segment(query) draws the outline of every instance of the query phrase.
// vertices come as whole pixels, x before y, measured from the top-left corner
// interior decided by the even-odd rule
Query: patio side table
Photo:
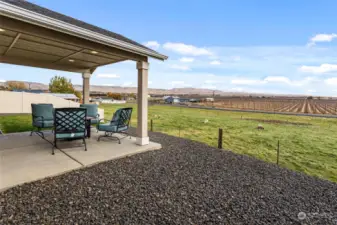
[[[90,138],[91,136],[91,119],[94,119],[94,117],[86,117],[86,130],[87,138]]]

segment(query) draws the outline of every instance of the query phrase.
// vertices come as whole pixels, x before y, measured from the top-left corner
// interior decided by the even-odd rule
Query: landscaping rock
[[[103,163],[55,177],[19,186],[0,193],[0,224],[136,224],[296,224],[337,224],[337,184],[288,170],[247,156],[235,154],[229,151],[220,150],[201,143],[157,133],[150,133],[151,140],[162,144],[164,149],[144,153]]]

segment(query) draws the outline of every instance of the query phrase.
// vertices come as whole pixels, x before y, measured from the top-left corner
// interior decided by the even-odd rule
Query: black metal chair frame
[[[127,126],[129,129],[129,125],[131,120],[132,112],[133,108],[129,107],[131,108],[125,108],[121,109],[121,114],[117,121],[117,125],[117,131],[119,128]],[[121,131],[111,132],[105,131],[105,134],[98,137],[97,141],[100,141],[101,138],[107,138],[117,140],[119,144],[121,144],[121,140],[127,137],[132,137],[125,131]],[[100,121],[110,121],[110,123],[112,123],[116,122],[116,121],[112,120],[110,120],[100,119],[97,125],[98,127],[100,123]],[[120,138],[116,136],[112,136],[115,134],[120,134],[124,136]],[[125,115],[125,111],[128,112],[130,112],[129,115]],[[124,115],[123,113],[124,111]],[[125,118],[126,117],[128,118]]]
[[[100,118],[99,120],[100,116],[100,115],[98,112],[95,118],[94,116],[93,119],[99,119],[98,121],[99,123]],[[92,124],[90,124],[90,128],[92,128]],[[84,108],[86,107],[82,107],[80,108]],[[98,134],[98,130],[96,130],[97,132]]]
[[[31,132],[30,136],[32,136],[33,133],[35,133],[43,139],[45,139],[46,141],[44,134],[41,130],[42,130],[41,127],[38,127],[37,130],[35,130],[31,131]],[[42,129],[44,125],[44,117],[42,116],[36,116],[32,115],[32,120],[35,121],[35,119],[40,118],[42,118]]]
[[[83,108],[56,108],[54,112],[54,141],[52,151],[53,156],[54,154],[54,149],[56,148],[60,149],[57,146],[57,140],[77,140],[82,139],[85,149],[85,151],[87,151],[86,140],[85,142],[86,136],[87,118],[87,109]],[[84,135],[79,137],[56,138],[57,134],[70,134],[76,132],[84,132]],[[73,112],[78,112],[83,110],[84,114],[79,115]],[[63,112],[63,114],[62,115],[58,112]]]

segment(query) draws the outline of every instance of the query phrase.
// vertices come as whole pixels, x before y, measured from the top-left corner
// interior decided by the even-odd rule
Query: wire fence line
[[[297,116],[311,117],[328,118],[337,118],[337,111],[332,114],[321,114],[303,113],[289,112],[269,111],[257,109],[248,109],[228,108],[221,108],[213,106],[207,106],[196,104],[170,104],[170,105],[175,107],[190,108],[202,109],[213,110],[227,111],[238,112],[257,113],[274,114],[282,115]],[[167,105],[169,104],[159,103],[152,103],[152,105]]]
[[[300,140],[301,136],[307,132],[307,136],[311,136],[310,129],[325,129],[308,122],[302,123],[290,121],[277,121],[271,126],[275,126],[282,130],[284,125],[290,128],[295,127],[298,131],[287,133],[287,129],[282,134],[264,135],[272,129],[270,125],[265,129],[265,122],[251,118],[241,117],[236,118],[237,127],[225,126],[217,126],[213,124],[207,125],[211,121],[203,120],[198,127],[193,127],[181,120],[169,121],[163,121],[159,118],[151,118],[149,121],[149,131],[160,132],[171,135],[196,141],[203,142],[211,146],[241,154],[247,155],[265,161],[293,170],[302,172],[322,178],[337,182],[337,145],[335,150],[326,148],[329,144],[322,147],[324,137],[314,136],[306,141]],[[247,129],[249,134],[252,138],[247,138],[247,134],[240,135],[242,131],[237,128],[241,126],[243,129]],[[245,125],[246,121],[256,124],[249,127]],[[333,129],[333,124],[329,124],[326,128]],[[334,137],[337,144],[337,137],[334,133]],[[209,118],[212,120],[212,116],[205,116]]]
[[[337,120],[334,118],[327,118],[303,116],[242,112],[218,110],[213,110],[202,108],[176,107],[168,105],[149,104],[148,119],[148,129],[157,132],[205,143],[213,147],[231,151],[238,154],[246,155],[284,167],[337,182]],[[130,105],[135,111],[131,123],[132,127],[137,127],[137,109],[136,105]],[[112,114],[115,110],[122,106],[107,106],[106,111]],[[222,140],[219,141],[219,129],[222,129]]]
[[[149,126],[149,131],[154,132],[160,132],[183,138],[186,138],[198,141],[200,141],[200,139],[195,139],[191,138],[191,133],[189,132],[185,132],[185,130],[189,128],[188,127],[184,127],[180,124],[177,124],[175,128],[170,125],[165,127],[165,124],[159,124],[160,122],[153,119],[150,119]],[[211,130],[212,132],[213,133],[208,136],[213,135],[214,137],[212,138],[213,142],[208,144],[219,149],[230,150],[234,149],[232,148],[226,144],[224,137],[224,129],[222,128],[218,128]],[[275,163],[279,165],[280,147],[280,140],[275,140]],[[225,149],[223,146],[225,143]]]

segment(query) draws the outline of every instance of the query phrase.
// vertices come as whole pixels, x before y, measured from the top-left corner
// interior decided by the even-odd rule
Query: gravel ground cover
[[[298,173],[261,161],[242,155],[238,155],[228,151],[222,151],[201,143],[157,133],[150,133],[151,140],[162,143],[163,149],[103,163],[55,177],[19,186],[0,193],[0,224],[185,224],[337,224],[337,184]]]

